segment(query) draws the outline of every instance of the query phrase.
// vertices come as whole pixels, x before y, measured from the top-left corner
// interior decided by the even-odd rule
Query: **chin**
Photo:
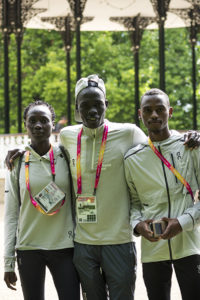
[[[101,125],[97,124],[88,124],[88,126],[86,127],[93,129],[95,129],[99,127]]]
[[[99,127],[100,126],[101,126],[100,122],[85,122],[84,125],[89,128],[94,129]]]

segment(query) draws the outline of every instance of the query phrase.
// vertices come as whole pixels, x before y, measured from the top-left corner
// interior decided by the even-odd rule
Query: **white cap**
[[[82,122],[80,115],[77,109],[77,97],[80,92],[84,89],[90,86],[99,88],[104,94],[106,98],[106,91],[104,83],[104,81],[95,74],[92,75],[87,76],[89,77],[82,78],[77,81],[75,88],[75,121],[80,122]]]

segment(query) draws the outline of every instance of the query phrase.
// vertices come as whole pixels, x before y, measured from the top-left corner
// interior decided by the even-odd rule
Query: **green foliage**
[[[97,73],[104,79],[107,89],[107,98],[109,102],[109,106],[107,112],[107,118],[113,121],[120,122],[134,122],[135,114],[134,59],[133,53],[131,49],[131,42],[128,32],[81,32],[81,62],[82,76],[86,76],[90,74]],[[37,98],[43,99],[54,106],[58,121],[62,115],[67,115],[67,94],[66,71],[66,55],[63,42],[59,32],[27,29],[24,34],[22,45],[22,87],[23,109],[30,102]],[[171,103],[174,108],[174,116],[170,122],[171,128],[180,129],[187,129],[192,128],[192,91],[191,74],[192,66],[191,47],[188,41],[189,39],[187,29],[168,29],[165,31],[166,65],[166,91],[170,98]],[[140,71],[139,69],[140,92],[140,96],[147,90],[153,87],[159,87],[159,64],[158,55],[159,51],[158,30],[145,30],[142,38],[139,55]],[[10,108],[11,132],[17,132],[17,77],[16,44],[14,35],[11,35],[9,50],[10,63],[9,67],[10,81]],[[2,36],[0,36],[0,132],[4,133],[4,66],[3,43]],[[76,43],[74,34],[72,49],[70,53],[71,59],[70,69],[71,75],[72,119],[73,121],[74,99],[74,89],[76,81]],[[200,72],[200,59],[197,59],[197,83]],[[196,45],[196,56],[199,58],[200,46]],[[200,87],[198,83],[197,88],[197,100],[200,95]],[[198,113],[200,108],[198,103]]]

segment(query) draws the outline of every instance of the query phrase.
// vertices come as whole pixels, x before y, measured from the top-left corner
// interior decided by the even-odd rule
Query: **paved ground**
[[[1,202],[0,205],[0,258],[0,300],[23,300],[20,284],[19,280],[18,279],[17,286],[17,291],[13,291],[8,289],[5,284],[3,280],[3,205]],[[146,300],[148,299],[146,293],[145,287],[143,281],[141,271],[141,265],[139,261],[138,263],[138,268],[136,285],[135,300]],[[47,270],[46,287],[45,285],[46,300],[58,300],[58,298],[50,275],[48,271]],[[181,298],[177,284],[175,278],[173,278],[172,289],[172,295],[171,300],[181,300]],[[138,258],[140,257],[140,242],[138,238],[137,240],[137,244]]]

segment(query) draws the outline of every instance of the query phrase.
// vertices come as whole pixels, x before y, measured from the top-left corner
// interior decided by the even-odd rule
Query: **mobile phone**
[[[150,225],[150,228],[153,233],[153,237],[158,237],[163,233],[166,228],[166,224],[167,225],[165,221],[159,220],[155,221],[154,221],[148,225]]]

